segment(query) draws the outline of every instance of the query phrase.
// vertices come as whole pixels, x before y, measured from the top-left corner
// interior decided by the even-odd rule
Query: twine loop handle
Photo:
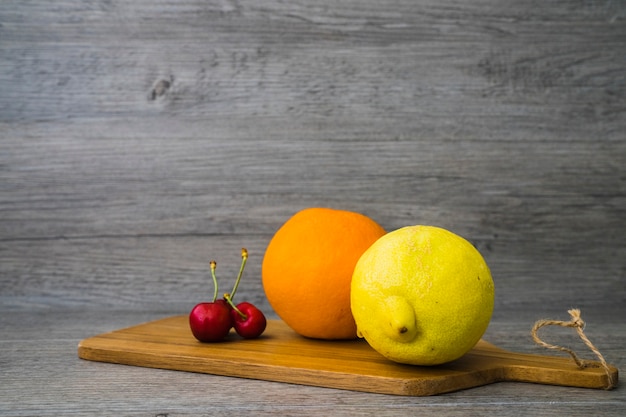
[[[558,326],[575,328],[580,338],[585,344],[597,357],[608,378],[608,385],[604,388],[612,389],[615,385],[609,366],[600,352],[587,337],[584,333],[585,323],[581,318],[579,309],[571,309],[567,311],[571,317],[570,321],[549,320],[543,319],[536,322],[531,331],[532,339],[538,344],[548,349],[559,350],[568,353],[572,358],[578,367],[582,369],[592,364],[592,362],[586,362],[580,358],[572,349],[556,345],[549,344],[540,339],[537,335],[537,331],[542,327],[550,325],[558,325]]]

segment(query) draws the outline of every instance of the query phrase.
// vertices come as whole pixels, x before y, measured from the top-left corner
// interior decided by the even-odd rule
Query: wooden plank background
[[[0,411],[44,413],[43,400],[23,403],[9,398],[30,386],[21,369],[36,360],[36,350],[20,360],[21,341],[33,337],[41,343],[49,330],[63,335],[47,349],[57,358],[81,338],[146,319],[187,312],[204,294],[212,294],[207,261],[217,259],[218,273],[228,289],[238,270],[240,247],[247,246],[251,258],[238,293],[273,315],[261,289],[260,266],[264,249],[275,230],[294,212],[309,206],[326,206],[362,212],[390,230],[417,223],[443,226],[469,239],[481,250],[492,270],[498,295],[489,340],[508,349],[533,350],[526,333],[536,318],[567,318],[566,309],[578,306],[603,343],[610,363],[622,366],[626,341],[626,3],[612,0],[498,1],[493,0],[275,1],[230,0],[30,1],[7,0],[0,3],[0,334],[0,344],[8,349],[0,357],[12,379],[0,389]],[[623,390],[609,397],[589,396],[608,415],[619,415],[625,406]],[[495,411],[475,398],[469,410]],[[520,415],[520,408],[503,406],[498,414]],[[140,411],[140,403],[125,408],[117,403],[128,416]],[[376,397],[381,409],[371,409],[384,416],[386,397]],[[301,395],[311,399],[320,392],[306,387]],[[527,403],[543,388],[527,388]],[[66,368],[61,362],[51,364],[50,373]],[[120,374],[103,372],[110,385]],[[116,400],[102,396],[100,408]],[[545,403],[546,413],[563,413]],[[250,405],[258,414],[270,408]],[[327,403],[345,400],[343,393]],[[329,409],[307,410],[326,415]],[[87,406],[73,411],[90,414]],[[49,403],[61,398],[50,393]]]

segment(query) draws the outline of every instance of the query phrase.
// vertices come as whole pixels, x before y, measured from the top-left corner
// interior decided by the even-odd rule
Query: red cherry
[[[216,265],[216,261],[211,261],[210,265],[214,286],[213,302],[205,302],[197,304],[191,311],[189,315],[189,326],[195,338],[202,342],[215,342],[221,340],[227,336],[232,326],[232,320],[230,316],[231,307],[224,299],[217,300],[218,284],[215,274]]]
[[[217,300],[218,283],[215,273],[217,263],[213,261],[209,262],[214,285],[213,302],[198,303],[189,314],[189,324],[194,337],[202,342],[215,342],[221,340],[227,336],[231,328],[235,326],[235,330],[241,337],[249,339],[257,338],[264,332],[267,322],[263,313],[251,303],[244,302],[235,306],[232,300],[240,282],[244,268],[248,258],[248,251],[242,247],[242,262],[232,292],[225,294],[223,299]]]
[[[242,302],[235,307],[237,308],[232,308],[230,314],[235,331],[242,337],[248,339],[258,338],[265,330],[267,322],[263,313],[256,307],[252,304],[247,302]]]
[[[189,317],[189,322],[190,328],[195,338],[201,342],[215,342],[224,339],[228,334],[233,325],[230,313],[231,307],[223,300],[218,300],[214,302],[206,302],[197,304],[191,311]]]

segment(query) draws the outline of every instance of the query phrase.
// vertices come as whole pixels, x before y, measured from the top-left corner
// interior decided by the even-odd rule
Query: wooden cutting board
[[[78,357],[88,360],[155,368],[212,374],[368,392],[412,396],[435,395],[503,381],[511,381],[593,388],[607,387],[608,376],[601,367],[578,368],[570,358],[515,353],[501,349],[482,340],[464,357],[448,364],[432,367],[425,367],[397,364],[386,359],[371,348],[364,340],[342,341],[330,341],[312,340],[299,336],[279,320],[270,320],[263,337],[253,340],[245,340],[232,333],[224,342],[207,344],[196,341],[189,328],[187,316],[174,316],[87,338],[78,344]],[[610,367],[613,379],[617,381],[618,369]]]

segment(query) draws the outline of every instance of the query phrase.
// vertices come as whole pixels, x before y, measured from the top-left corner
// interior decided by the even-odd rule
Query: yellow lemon
[[[351,281],[351,308],[357,327],[358,336],[366,339],[373,348],[384,356],[396,362],[418,365],[437,365],[458,359],[474,347],[486,330],[490,321],[494,304],[494,285],[490,270],[480,253],[465,239],[447,230],[432,226],[415,225],[395,230],[381,237],[364,252],[356,264]]]

